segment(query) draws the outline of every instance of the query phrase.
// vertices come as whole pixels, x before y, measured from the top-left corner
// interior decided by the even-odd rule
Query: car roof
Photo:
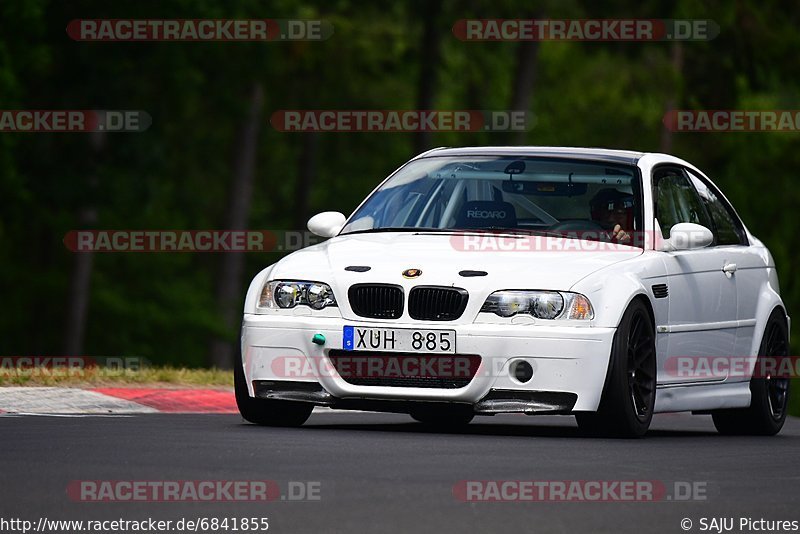
[[[523,146],[522,146],[488,146],[482,147],[435,148],[420,155],[413,159],[430,157],[453,156],[521,156],[557,158],[561,157],[599,161],[610,163],[634,164],[647,153],[634,151],[599,148]]]

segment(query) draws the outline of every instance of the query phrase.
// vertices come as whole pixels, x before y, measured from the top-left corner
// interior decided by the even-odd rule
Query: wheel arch
[[[656,330],[655,312],[649,295],[643,292],[634,295],[628,304],[627,308],[635,301],[641,301],[645,306],[648,312],[649,317],[655,333]]]
[[[757,356],[765,333],[768,321],[776,311],[780,312],[787,330],[787,334],[791,342],[791,321],[784,303],[777,294],[772,291],[765,290],[760,294],[759,303],[756,314],[756,323],[754,327],[753,338],[748,356]]]
[[[625,314],[632,304],[637,301],[642,301],[648,312],[649,317],[653,326],[653,331],[657,336],[654,312],[652,304],[648,295],[644,291],[633,293],[622,308],[616,322],[616,328],[618,329]],[[613,358],[609,354],[609,359],[603,384],[603,392],[605,393],[609,385],[610,375],[613,362]],[[617,335],[615,332],[614,341],[611,351],[613,352],[617,342]]]

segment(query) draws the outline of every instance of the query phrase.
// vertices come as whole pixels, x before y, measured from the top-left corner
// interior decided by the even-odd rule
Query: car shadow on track
[[[527,437],[572,438],[591,439],[593,436],[587,436],[576,427],[560,426],[520,425],[492,424],[471,424],[465,427],[457,429],[444,429],[432,428],[419,423],[402,423],[398,424],[350,424],[308,425],[308,429],[329,430],[359,430],[364,431],[406,433],[491,436]],[[719,437],[719,434],[713,431],[691,430],[652,430],[647,433],[647,437],[706,437],[710,436]]]
[[[570,438],[591,439],[606,439],[586,435],[575,426],[566,425],[532,424],[527,422],[523,424],[501,424],[472,423],[466,426],[452,429],[444,428],[435,428],[415,422],[377,423],[366,422],[352,423],[316,423],[309,421],[303,427],[295,430],[304,432],[323,431],[349,431],[416,434],[510,437]],[[654,429],[647,432],[646,438],[678,438],[689,437],[694,438],[713,437],[722,438],[719,434],[712,430],[698,429]],[[260,427],[249,425],[255,429]]]

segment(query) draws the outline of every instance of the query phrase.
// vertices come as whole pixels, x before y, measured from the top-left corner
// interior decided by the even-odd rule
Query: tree
[[[249,108],[241,129],[237,155],[233,164],[234,171],[228,200],[227,229],[234,231],[247,229],[255,176],[256,149],[261,125],[264,95],[263,88],[258,81],[252,84],[249,100]],[[221,267],[217,292],[217,302],[225,329],[234,329],[238,323],[241,307],[237,305],[242,301],[242,283],[244,267],[244,258],[241,252],[229,252],[222,255]],[[213,340],[210,359],[210,364],[219,368],[232,368],[234,363],[232,343],[228,339],[217,339]]]

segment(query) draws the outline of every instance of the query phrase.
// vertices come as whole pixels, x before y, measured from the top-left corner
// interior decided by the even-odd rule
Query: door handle
[[[737,265],[734,263],[728,263],[723,266],[722,271],[727,275],[725,276],[731,277],[737,270]]]

